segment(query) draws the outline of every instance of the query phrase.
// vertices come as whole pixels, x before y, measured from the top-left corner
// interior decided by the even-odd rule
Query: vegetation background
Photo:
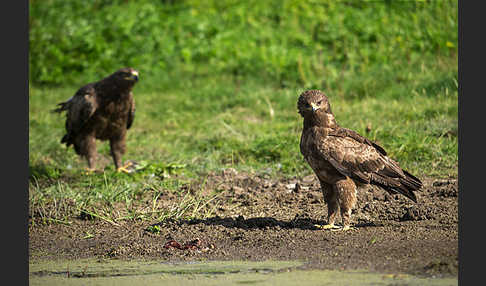
[[[96,0],[79,1],[45,0],[29,2],[29,118],[30,216],[45,221],[68,221],[70,217],[81,212],[111,220],[142,217],[148,212],[136,207],[141,195],[154,202],[162,192],[171,191],[185,198],[177,210],[151,209],[157,218],[200,214],[194,207],[210,197],[183,193],[180,186],[188,181],[205,177],[210,172],[228,168],[283,177],[301,177],[312,173],[298,151],[302,123],[296,109],[297,96],[305,89],[316,88],[327,92],[338,123],[378,142],[404,167],[420,177],[457,177],[458,1],[377,1],[203,0],[162,0],[158,1]],[[84,161],[58,142],[64,133],[64,117],[49,112],[58,102],[68,99],[81,85],[101,79],[124,65],[140,70],[141,79],[134,90],[137,104],[136,119],[128,134],[126,159],[138,161],[141,167],[135,175],[114,174],[107,143],[99,143],[101,174],[83,175]],[[113,212],[114,201],[127,207],[122,214]]]

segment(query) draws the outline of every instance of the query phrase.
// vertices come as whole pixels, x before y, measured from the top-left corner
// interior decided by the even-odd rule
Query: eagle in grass
[[[109,140],[111,154],[117,171],[129,172],[126,166],[122,166],[122,156],[125,152],[126,148],[126,135],[127,131],[132,125],[135,115],[135,103],[132,90],[139,77],[138,71],[132,68],[122,68],[105,78],[99,81],[85,85],[78,90],[71,98],[64,102],[58,104],[58,108],[52,111],[60,113],[66,111],[66,120],[65,127],[67,132],[60,141],[68,146],[73,145],[77,154],[87,159],[88,167],[88,171],[94,171],[97,153],[96,146],[96,139],[103,140]]]
[[[325,229],[350,230],[351,212],[357,201],[357,187],[369,184],[380,187],[391,194],[400,194],[417,203],[415,192],[422,187],[422,182],[416,177],[401,168],[398,163],[389,157],[383,148],[352,130],[340,127],[337,123],[331,110],[330,103],[324,93],[318,90],[307,90],[300,95],[297,103],[298,111],[303,118],[303,129],[300,144],[300,151],[316,175],[320,183],[324,198],[328,206],[328,223],[321,227]],[[337,212],[340,211],[343,227],[335,226]]]

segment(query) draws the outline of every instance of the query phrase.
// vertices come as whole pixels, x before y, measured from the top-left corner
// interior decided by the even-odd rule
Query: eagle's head
[[[122,68],[113,73],[112,76],[118,83],[123,83],[129,86],[132,86],[138,81],[139,77],[139,72],[132,68],[128,67],[126,68]]]
[[[327,97],[324,93],[319,90],[307,90],[300,95],[298,101],[297,105],[299,114],[304,118],[304,127],[319,126],[333,127],[337,125],[333,114]]]
[[[322,113],[328,113],[332,114],[329,102],[327,97],[324,93],[319,90],[308,90],[300,94],[298,101],[297,108],[298,106],[298,111],[302,117],[319,115]]]

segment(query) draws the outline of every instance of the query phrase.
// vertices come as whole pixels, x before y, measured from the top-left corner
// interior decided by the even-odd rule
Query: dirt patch
[[[357,206],[353,212],[352,219],[356,230],[341,232],[324,231],[316,228],[314,224],[325,224],[327,217],[327,208],[324,204],[318,182],[313,175],[304,178],[282,179],[272,179],[265,175],[252,175],[228,169],[218,173],[211,174],[204,180],[206,191],[218,190],[221,194],[206,206],[217,214],[205,219],[181,220],[171,220],[163,222],[124,221],[115,226],[103,221],[75,219],[71,225],[55,224],[31,227],[29,231],[29,255],[31,259],[46,259],[111,258],[129,259],[134,258],[160,259],[168,261],[233,260],[300,260],[305,262],[305,268],[340,270],[361,269],[389,273],[405,273],[423,275],[458,275],[458,179],[439,180],[424,178],[424,188],[417,194],[418,204],[398,195],[392,196],[377,188],[364,189],[359,192]],[[185,187],[198,189],[201,185],[196,182]]]

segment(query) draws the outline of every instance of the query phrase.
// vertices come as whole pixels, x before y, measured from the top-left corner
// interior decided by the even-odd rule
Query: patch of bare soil
[[[284,179],[272,179],[265,176],[238,173],[230,168],[220,173],[210,174],[205,182],[207,190],[216,189],[221,191],[221,195],[206,207],[215,209],[216,215],[206,219],[183,220],[159,222],[121,222],[118,227],[99,220],[74,220],[72,225],[51,225],[30,227],[29,256],[33,259],[72,259],[92,257],[129,259],[134,258],[160,259],[168,261],[223,260],[304,260],[307,268],[342,270],[357,269],[390,273],[406,273],[420,275],[458,276],[458,179],[440,180],[425,178],[423,189],[417,193],[418,204],[398,195],[393,196],[378,188],[362,189],[358,194],[358,203],[353,213],[352,219],[356,230],[337,232],[318,229],[314,224],[325,224],[327,217],[327,208],[324,203],[318,182],[313,175],[304,178]],[[198,188],[197,184],[187,188]]]

